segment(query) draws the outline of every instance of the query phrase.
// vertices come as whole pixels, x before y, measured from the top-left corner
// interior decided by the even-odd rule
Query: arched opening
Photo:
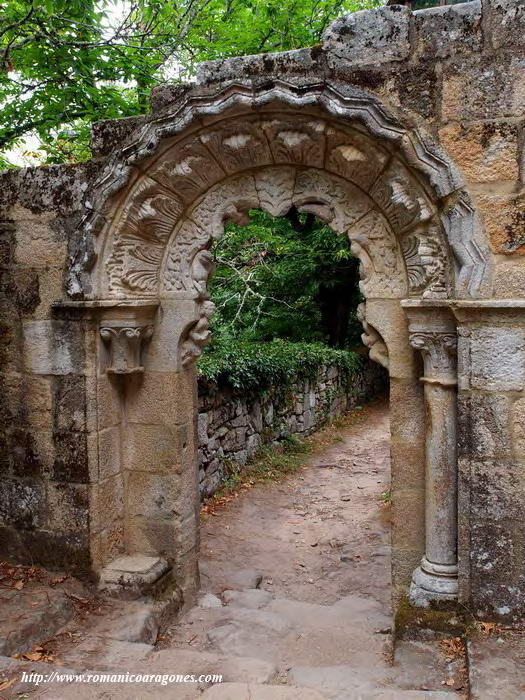
[[[484,293],[486,266],[473,212],[459,187],[455,171],[439,148],[415,129],[407,130],[367,93],[342,94],[329,84],[303,90],[280,82],[268,88],[229,86],[223,93],[184,99],[178,110],[144,127],[139,140],[110,162],[94,193],[95,205],[85,225],[96,235],[96,262],[85,284],[80,265],[72,266],[72,285],[82,283],[86,292],[101,309],[104,354],[100,373],[105,376],[115,355],[130,353],[106,328],[133,329],[135,360],[142,349],[144,372],[140,379],[107,391],[120,391],[120,469],[124,485],[119,535],[114,547],[98,555],[98,566],[104,566],[118,553],[160,555],[172,563],[177,581],[189,599],[197,584],[198,502],[195,431],[196,407],[195,361],[208,339],[213,308],[206,288],[212,266],[211,245],[222,233],[226,221],[242,221],[255,208],[277,217],[292,211],[316,216],[338,233],[348,236],[360,266],[360,289],[366,300],[359,311],[371,357],[389,367],[392,404],[392,473],[394,498],[393,559],[394,595],[405,592],[414,568],[416,595],[451,598],[457,595],[455,455],[455,410],[450,411],[450,425],[428,424],[424,412],[440,414],[440,403],[455,401],[454,324],[443,300]],[[428,489],[446,489],[443,503],[428,500]],[[414,348],[425,357],[425,376],[422,384]],[[433,554],[417,569],[426,546]],[[436,460],[446,468],[437,474],[432,466]],[[127,333],[118,337],[129,345]],[[406,309],[410,307],[410,329]]]

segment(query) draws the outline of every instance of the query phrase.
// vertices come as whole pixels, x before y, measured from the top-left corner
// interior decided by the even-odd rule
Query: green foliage
[[[355,309],[359,300],[357,261],[352,255],[347,237],[335,234],[327,225],[300,215],[294,223],[287,217],[274,218],[260,211],[252,211],[249,225],[241,227],[229,223],[222,238],[216,243],[213,251],[217,267],[210,284],[211,296],[218,309],[213,321],[213,331],[227,342],[234,338],[241,337],[247,340],[268,340],[284,338],[294,341],[319,341],[342,347],[356,341],[362,329],[355,319]],[[346,313],[346,324],[341,320]]]
[[[30,134],[37,134],[42,145],[36,154],[43,162],[66,162],[89,157],[88,125],[97,120],[135,115],[147,111],[149,92],[152,86],[166,81],[171,82],[192,75],[197,62],[230,56],[282,50],[315,45],[329,22],[342,14],[382,4],[381,0],[180,0],[4,0],[0,8],[0,149],[7,150],[20,143]]]
[[[239,340],[228,343],[214,343],[208,351],[199,359],[198,366],[199,375],[219,384],[229,386],[235,389],[257,393],[276,387],[284,390],[295,380],[314,378],[321,367],[329,365],[340,368],[349,379],[360,366],[361,359],[357,353],[344,350],[337,350],[318,343],[296,343],[280,340],[267,342]]]

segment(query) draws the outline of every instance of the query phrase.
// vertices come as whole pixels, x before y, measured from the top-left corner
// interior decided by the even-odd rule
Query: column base
[[[421,564],[413,573],[412,581],[409,594],[409,600],[411,604],[417,607],[428,607],[431,602],[448,601],[453,601],[458,599],[458,572],[457,565],[446,565],[434,564],[423,557]]]

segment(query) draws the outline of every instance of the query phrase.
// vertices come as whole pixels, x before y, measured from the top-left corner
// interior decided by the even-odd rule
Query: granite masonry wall
[[[249,459],[256,455],[261,446],[281,441],[284,437],[293,435],[306,436],[326,425],[328,421],[374,397],[387,388],[387,373],[379,364],[371,362],[366,358],[352,377],[348,379],[337,367],[322,367],[315,379],[294,382],[285,391],[269,390],[261,395],[246,394],[226,387],[220,387],[201,378],[199,384],[198,444],[199,448],[199,485],[201,496],[206,497],[216,492],[232,467],[244,467]]]

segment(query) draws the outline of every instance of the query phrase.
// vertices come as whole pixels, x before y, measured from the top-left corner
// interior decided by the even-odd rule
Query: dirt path
[[[365,408],[351,426],[338,431],[337,440],[332,446],[308,459],[305,468],[284,481],[246,491],[214,517],[207,516],[201,531],[201,585],[203,590],[219,594],[228,583],[233,572],[240,569],[255,569],[263,574],[261,587],[276,596],[325,605],[329,605],[352,593],[363,593],[381,602],[385,613],[389,613],[390,593],[389,506],[379,499],[389,488],[389,420],[386,401],[380,401]]]
[[[76,671],[112,671],[157,674],[193,674],[199,679],[208,674],[222,674],[222,682],[204,679],[194,683],[138,683],[42,684],[30,697],[54,700],[138,700],[151,699],[193,700],[450,700],[462,686],[461,660],[449,660],[438,642],[398,641],[393,659],[390,598],[389,503],[380,497],[389,489],[389,423],[387,402],[377,400],[344,424],[332,440],[305,461],[305,465],[282,481],[245,490],[215,514],[206,516],[202,525],[201,590],[198,601],[158,639],[158,622],[151,607],[142,603],[106,602],[97,619],[88,619],[67,636],[66,646],[57,649],[57,663]],[[3,659],[7,678],[15,678],[14,659]],[[24,687],[19,683],[9,688],[14,698]]]

